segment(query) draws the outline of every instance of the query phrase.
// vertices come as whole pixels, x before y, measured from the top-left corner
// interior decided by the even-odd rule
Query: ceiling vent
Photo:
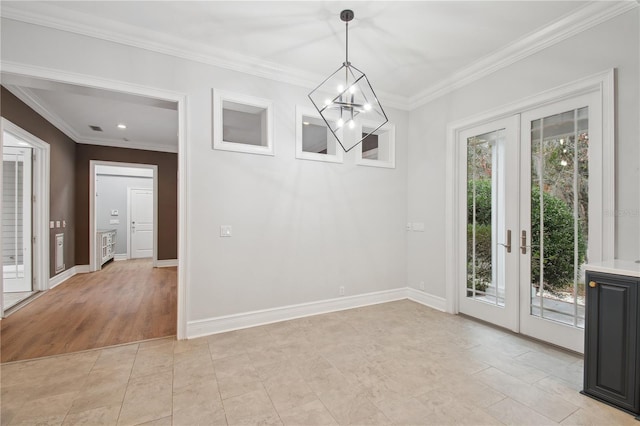
[[[101,132],[103,131],[101,127],[99,126],[93,125],[89,125],[89,126],[92,130],[97,132]]]

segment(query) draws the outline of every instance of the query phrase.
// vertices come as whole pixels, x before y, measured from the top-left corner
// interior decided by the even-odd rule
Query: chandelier
[[[311,101],[330,130],[345,152],[349,151],[388,122],[388,118],[379,102],[371,85],[365,74],[350,63],[348,55],[348,24],[354,17],[353,10],[343,10],[340,14],[340,18],[346,25],[345,52],[345,61],[340,68],[328,77],[308,95]]]

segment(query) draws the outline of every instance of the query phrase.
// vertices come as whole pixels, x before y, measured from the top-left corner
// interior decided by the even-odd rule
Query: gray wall
[[[96,179],[96,205],[97,229],[117,229],[116,254],[126,254],[127,250],[127,225],[128,221],[127,212],[127,188],[149,189],[153,189],[153,178],[97,174]],[[111,216],[111,210],[118,210],[119,216]],[[110,219],[118,219],[120,224],[110,224]]]
[[[308,105],[308,88],[278,82],[139,48],[7,19],[2,19],[2,60],[26,66],[51,68],[74,75],[93,77],[98,81],[116,81],[131,87],[151,87],[163,93],[180,93],[186,96],[184,116],[187,134],[183,174],[188,190],[180,194],[186,206],[182,220],[189,224],[184,230],[187,275],[184,284],[186,291],[186,318],[196,326],[198,320],[330,299],[339,297],[339,286],[345,286],[345,295],[358,295],[402,288],[406,285],[407,160],[408,112],[385,108],[391,122],[396,125],[396,169],[357,166],[354,153],[347,155],[343,164],[295,160],[295,105]],[[274,156],[255,155],[211,149],[212,119],[212,88],[269,99],[274,104]],[[76,190],[78,197],[88,197],[88,167],[84,165],[88,145],[79,144],[77,149]],[[221,225],[233,225],[233,237],[219,238]],[[133,162],[128,152],[117,159],[111,157],[100,160]],[[140,151],[140,163],[150,164],[148,152]],[[84,203],[78,203],[78,225],[84,216]],[[159,202],[159,216],[168,210]],[[159,165],[160,188],[163,166]],[[166,230],[160,226],[159,240]]]
[[[424,232],[408,233],[408,278],[410,287],[418,288],[421,281],[426,283],[426,292],[441,297],[445,296],[445,252],[446,196],[445,189],[447,124],[473,116],[613,68],[616,68],[616,136],[615,140],[616,160],[615,164],[616,234],[616,258],[633,261],[640,258],[640,194],[638,182],[640,182],[640,147],[638,143],[640,106],[638,101],[640,66],[640,7],[565,40],[433,101],[411,112],[410,121],[408,188],[408,221],[418,221],[430,224]]]

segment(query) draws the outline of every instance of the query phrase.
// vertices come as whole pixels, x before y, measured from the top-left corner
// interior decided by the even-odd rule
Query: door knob
[[[590,281],[589,283],[589,287],[594,288],[598,285],[597,284],[595,281]]]

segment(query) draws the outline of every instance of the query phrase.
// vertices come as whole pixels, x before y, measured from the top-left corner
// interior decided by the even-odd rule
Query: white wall
[[[396,170],[354,166],[354,151],[345,156],[345,165],[295,160],[295,105],[309,105],[306,89],[114,43],[10,20],[2,20],[2,60],[60,70],[187,94],[187,183],[187,229],[188,321],[337,297],[339,286],[345,286],[347,296],[406,286],[406,237],[404,227],[407,215],[407,113],[388,108],[389,119],[396,124]],[[212,87],[273,100],[275,109],[275,157],[212,150]],[[219,238],[219,227],[224,224],[233,226],[232,238]]]
[[[475,115],[596,73],[616,67],[617,73],[616,195],[617,224],[616,239],[616,257],[629,260],[640,259],[640,167],[639,119],[640,115],[639,58],[639,8],[636,9],[564,41],[421,107],[411,112],[408,157],[408,221],[426,222],[427,228],[425,233],[408,233],[408,284],[418,289],[420,281],[424,281],[426,293],[445,297],[445,187],[446,127],[448,123]]]

